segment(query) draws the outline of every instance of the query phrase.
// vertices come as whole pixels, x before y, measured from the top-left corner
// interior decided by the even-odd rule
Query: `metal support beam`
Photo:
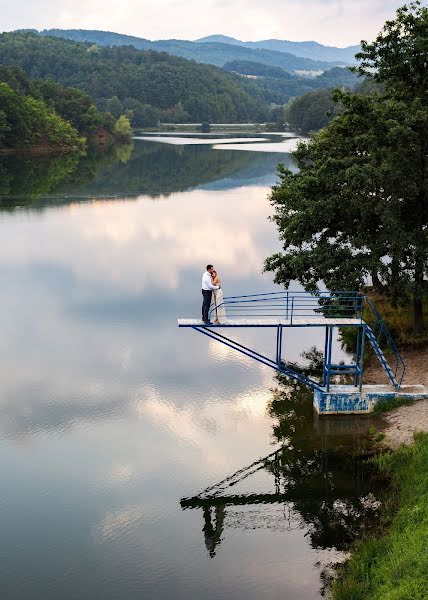
[[[280,325],[277,329],[276,353],[276,362],[279,368],[280,366],[281,368],[282,347],[282,328]]]
[[[359,390],[361,393],[362,389],[363,383],[364,361],[365,347],[366,325],[363,325],[362,329],[361,344],[361,358],[360,362],[359,383]]]
[[[362,329],[360,326],[357,330],[356,356],[355,363],[356,361],[354,383],[355,387],[358,387],[359,383],[360,371],[361,351],[361,347]]]
[[[325,340],[324,353],[323,374],[323,386],[326,386],[327,376],[327,365],[328,345],[328,333],[329,331],[327,326],[325,329]]]
[[[326,384],[327,393],[330,389],[331,369],[332,346],[333,330],[333,326],[329,326],[328,329],[328,338],[327,361]]]
[[[208,328],[200,326],[194,326],[193,329],[213,339],[218,341],[235,350],[263,364],[296,381],[313,389],[321,390],[320,383],[311,378],[292,369],[280,361],[282,349],[282,327],[278,327],[277,340],[277,352],[274,360],[247,347],[240,343],[221,334],[214,328]]]

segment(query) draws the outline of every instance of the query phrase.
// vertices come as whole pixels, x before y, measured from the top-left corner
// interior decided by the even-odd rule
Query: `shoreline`
[[[428,400],[417,400],[413,404],[400,407],[382,415],[382,418],[385,422],[385,427],[381,430],[385,437],[384,443],[393,450],[397,449],[401,444],[410,445],[413,441],[414,433],[419,432],[428,432]],[[407,366],[405,377],[403,382],[408,385],[413,384],[421,384],[428,387],[428,345],[423,348],[404,350],[402,353]],[[372,360],[367,367],[365,375],[365,384],[381,383],[385,376],[379,361]]]

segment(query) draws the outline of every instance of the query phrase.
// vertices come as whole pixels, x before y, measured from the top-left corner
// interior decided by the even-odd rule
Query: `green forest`
[[[18,67],[0,65],[0,152],[5,153],[12,151],[39,153],[46,153],[63,151],[83,150],[87,144],[111,144],[114,140],[124,142],[129,140],[132,133],[128,120],[123,115],[117,122],[110,112],[101,113],[95,106],[91,98],[80,90],[63,86],[53,81],[45,80],[29,79],[24,71]]]
[[[235,60],[251,61],[279,67],[292,72],[296,70],[321,70],[328,69],[337,64],[349,64],[348,60],[339,59],[332,56],[330,60],[323,60],[314,56],[310,58],[302,56],[295,52],[260,47],[254,48],[215,41],[211,42],[199,42],[173,39],[152,41],[147,39],[111,32],[92,30],[79,30],[49,29],[40,32],[40,35],[70,39],[74,41],[95,43],[100,46],[131,46],[140,50],[153,50],[159,52],[163,52],[200,63],[204,63],[221,67],[227,62]]]
[[[238,76],[228,74],[213,66],[198,64],[163,53],[148,51],[141,51],[131,47],[101,47],[87,43],[79,43],[56,38],[38,36],[32,33],[5,33],[0,36],[0,64],[16,65],[24,69],[29,77],[54,80],[62,85],[78,88],[93,97],[96,105],[100,111],[108,110],[113,100],[118,112],[129,110],[133,112],[133,126],[156,125],[158,121],[175,122],[195,121],[232,122],[264,121],[267,116],[267,107],[263,100],[250,95],[243,87]]]

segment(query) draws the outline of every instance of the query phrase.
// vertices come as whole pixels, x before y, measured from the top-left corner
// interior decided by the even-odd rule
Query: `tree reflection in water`
[[[273,437],[279,448],[191,498],[183,498],[180,505],[184,508],[200,508],[203,512],[203,533],[209,556],[214,557],[228,528],[254,529],[263,528],[285,531],[297,528],[305,530],[312,548],[345,551],[362,532],[377,525],[380,502],[379,495],[384,482],[374,466],[368,459],[372,453],[369,446],[368,430],[373,421],[369,416],[340,416],[320,417],[314,413],[312,405],[312,392],[296,382],[291,382],[279,375],[277,388],[273,391],[268,410],[273,420]],[[260,470],[272,475],[271,490],[237,493],[232,489],[244,480],[249,481]],[[299,369],[314,377],[319,367],[319,356],[313,351],[306,356],[310,361],[308,367]]]
[[[289,154],[216,150],[208,146],[177,146],[137,140],[132,145],[115,146],[103,154],[91,152],[84,156],[75,155],[54,157],[22,157],[16,156],[0,157],[0,208],[11,210],[17,206],[31,206],[39,208],[93,198],[102,199],[121,197],[138,197],[141,193],[155,198],[200,187],[211,189],[228,189],[245,185],[269,185],[274,182],[277,164],[282,161],[290,168],[294,168]]]

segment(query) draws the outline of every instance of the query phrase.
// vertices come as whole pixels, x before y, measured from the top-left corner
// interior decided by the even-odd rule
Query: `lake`
[[[377,481],[364,459],[369,419],[351,418],[319,419],[312,411],[311,392],[276,379],[274,372],[193,331],[177,329],[176,318],[200,316],[200,278],[207,262],[213,262],[222,278],[225,296],[276,290],[270,274],[262,273],[263,259],[280,248],[267,195],[279,162],[296,169],[289,153],[293,143],[279,136],[219,136],[210,144],[203,135],[183,142],[172,132],[167,140],[135,139],[133,148],[120,149],[104,157],[37,159],[0,158],[1,309],[0,448],[1,503],[0,562],[3,598],[12,599],[232,599],[286,598],[307,600],[320,597],[332,563],[341,560],[350,543],[375,516]],[[285,339],[286,360],[301,361],[300,352],[322,344],[321,332],[291,332]],[[275,343],[268,334],[249,331],[241,339],[270,351]]]

